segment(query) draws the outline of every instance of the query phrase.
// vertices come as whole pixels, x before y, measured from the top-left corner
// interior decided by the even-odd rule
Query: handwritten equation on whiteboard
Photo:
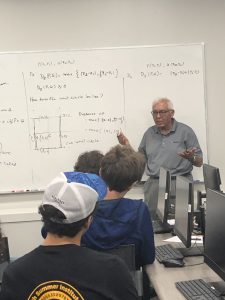
[[[124,48],[88,50],[32,52],[0,54],[0,170],[5,174],[5,178],[0,184],[0,189],[23,188],[42,188],[60,171],[71,170],[78,155],[82,152],[93,149],[100,150],[104,152],[117,143],[116,135],[121,129],[127,134],[133,145],[137,147],[144,131],[151,125],[152,120],[149,115],[151,101],[158,96],[164,96],[171,97],[174,103],[182,97],[194,101],[204,100],[203,90],[202,51],[200,44],[193,46],[183,46]]]

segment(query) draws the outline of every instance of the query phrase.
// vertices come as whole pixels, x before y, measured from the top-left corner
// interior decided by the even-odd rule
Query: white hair
[[[174,110],[173,104],[171,100],[167,98],[163,97],[159,98],[158,98],[154,100],[152,104],[152,108],[157,104],[161,102],[163,102],[167,103],[169,111],[170,110]]]

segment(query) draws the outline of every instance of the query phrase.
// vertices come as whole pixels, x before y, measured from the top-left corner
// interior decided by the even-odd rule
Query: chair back
[[[131,272],[136,270],[135,265],[135,245],[131,244],[128,245],[121,245],[115,248],[109,249],[99,250],[107,253],[114,254],[120,257],[125,263]]]
[[[105,253],[108,253],[116,255],[120,257],[125,263],[128,267],[131,272],[138,294],[139,299],[142,299],[143,295],[143,274],[141,268],[140,270],[136,270],[135,261],[135,246],[134,244],[131,244],[127,245],[121,245],[115,248],[109,249],[99,250]]]

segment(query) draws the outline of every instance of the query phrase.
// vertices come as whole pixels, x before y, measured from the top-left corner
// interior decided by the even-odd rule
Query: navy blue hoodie
[[[90,248],[98,250],[114,248],[120,245],[135,244],[136,262],[137,267],[153,263],[155,258],[155,253],[154,238],[151,219],[147,205],[141,200],[133,200],[125,198],[110,200],[102,200],[98,201],[98,206],[91,226],[82,238],[82,244]]]

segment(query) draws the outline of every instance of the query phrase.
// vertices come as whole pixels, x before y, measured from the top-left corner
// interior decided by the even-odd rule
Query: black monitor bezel
[[[160,211],[157,204],[157,209],[156,213],[159,218],[163,224],[167,224],[167,222],[169,218],[169,209],[170,201],[169,203],[170,195],[171,178],[169,170],[166,169],[162,167],[160,167],[159,176],[159,181],[160,179],[160,173],[163,172],[161,171],[166,172],[166,180],[165,189],[164,206],[164,211],[162,215],[161,209]],[[158,203],[159,201],[159,191],[158,193]]]
[[[176,179],[176,197],[177,195],[177,184],[178,180],[183,180],[187,182],[188,186],[189,193],[187,201],[188,206],[187,221],[187,231],[186,238],[179,230],[179,228],[177,228],[176,219],[177,214],[176,205],[175,208],[175,219],[174,232],[178,237],[187,249],[191,247],[192,238],[191,240],[193,229],[194,207],[194,182],[191,180],[183,176],[177,176]],[[177,196],[176,198],[176,204],[177,202]]]
[[[220,191],[221,191],[220,184],[221,186],[221,180],[219,168],[208,164],[203,164],[203,174],[205,189],[206,191],[209,188],[213,190]],[[209,171],[213,172],[213,176],[215,180],[214,181],[214,186],[210,186],[210,184],[208,184],[209,181],[212,182],[210,177],[210,180],[207,180],[207,171]]]
[[[208,239],[207,232],[207,206],[206,208],[206,212],[205,225],[206,223],[205,230],[205,239],[204,256],[204,262],[216,273],[225,281],[225,270],[222,270],[220,266],[207,255],[207,237]],[[209,199],[209,193],[210,195],[211,193],[213,198],[213,194],[218,196],[222,198],[224,198],[222,201],[224,200],[225,203],[225,195],[225,194],[220,191],[209,189],[207,189],[207,195]],[[215,207],[215,203],[213,203],[214,208]],[[209,209],[209,204],[208,205],[208,211]],[[210,202],[207,200],[208,204]]]

